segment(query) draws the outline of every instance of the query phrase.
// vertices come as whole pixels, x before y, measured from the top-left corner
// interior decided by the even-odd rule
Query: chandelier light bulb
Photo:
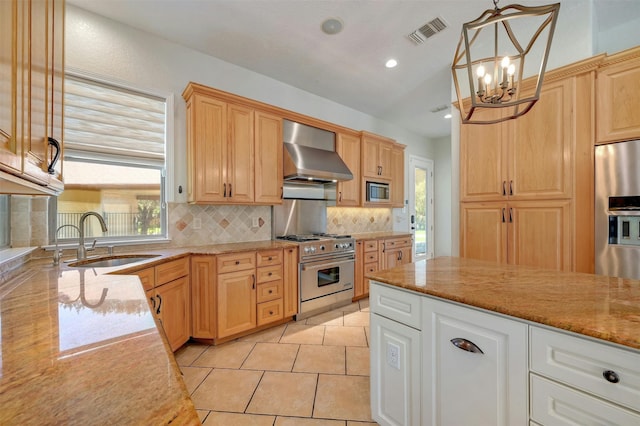
[[[481,65],[477,68],[476,72],[478,77],[483,77],[485,74],[485,69],[483,65]]]
[[[491,82],[492,79],[490,74],[485,74],[484,77],[484,81],[487,86],[488,86],[492,83]]]
[[[508,68],[510,63],[509,57],[507,56],[505,56],[502,60],[501,62],[502,68]]]
[[[510,64],[508,67],[508,68],[507,72],[509,76],[513,76],[515,73],[515,66],[514,64]]]

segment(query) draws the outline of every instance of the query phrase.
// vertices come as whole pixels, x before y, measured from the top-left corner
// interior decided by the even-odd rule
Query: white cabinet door
[[[448,303],[424,297],[422,309],[424,324],[422,328],[423,338],[423,424],[436,426],[479,425],[506,426],[528,424],[528,404],[527,381],[528,365],[527,324]]]
[[[375,421],[381,425],[401,425],[405,426],[420,425],[420,409],[421,395],[420,372],[421,368],[420,331],[372,313],[370,326],[371,332],[371,394],[372,416]]]

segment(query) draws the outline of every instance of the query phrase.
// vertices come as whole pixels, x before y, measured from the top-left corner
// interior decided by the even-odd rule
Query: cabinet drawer
[[[370,285],[370,310],[374,313],[409,326],[419,330],[421,329],[421,296],[417,294],[412,294],[408,292],[394,288],[390,288],[371,280]]]
[[[282,280],[283,276],[282,267],[281,265],[276,265],[272,266],[262,267],[257,269],[257,283],[263,283],[278,280]]]
[[[142,284],[145,291],[149,291],[155,287],[155,270],[153,267],[145,269],[135,272],[135,273],[139,278]]]
[[[373,263],[368,263],[364,265],[364,271],[365,275],[369,273],[371,273],[375,272],[379,270],[379,266],[377,262]]]
[[[190,261],[189,257],[183,257],[185,258],[178,259],[161,264],[155,267],[156,277],[156,286],[159,286],[189,274],[190,268]]]
[[[259,303],[257,306],[257,324],[258,326],[270,323],[279,320],[283,318],[283,300],[281,299],[263,303]]]
[[[640,414],[628,410],[582,392],[532,374],[530,378],[531,394],[531,418],[535,421],[546,426],[595,425],[609,424],[607,425],[630,426],[640,424]],[[606,423],[602,420],[606,418]]]
[[[402,237],[404,238],[399,238],[389,239],[385,240],[385,249],[387,250],[395,248],[399,248],[408,247],[412,245],[412,242],[411,237]]]
[[[277,249],[275,250],[265,250],[257,252],[257,266],[260,267],[265,266],[282,264],[283,254],[282,249]]]
[[[366,252],[370,252],[374,251],[377,252],[378,248],[378,241],[376,240],[368,240],[364,242],[364,251]]]
[[[365,252],[364,255],[364,263],[367,263],[378,262],[378,252],[376,251],[374,252]]]
[[[277,281],[272,281],[267,283],[259,284],[257,287],[257,302],[259,303],[277,299],[282,298],[283,294],[283,280],[279,280]]]
[[[223,273],[247,270],[255,268],[256,264],[256,253],[252,251],[250,252],[245,252],[229,254],[219,255],[217,257],[217,274]]]
[[[597,342],[542,328],[530,326],[531,354],[531,370],[540,374],[601,397],[613,402],[635,410],[639,410],[640,392],[640,372],[639,353],[602,344]],[[613,371],[620,379],[617,383],[612,383],[606,380],[603,375],[607,371]]]

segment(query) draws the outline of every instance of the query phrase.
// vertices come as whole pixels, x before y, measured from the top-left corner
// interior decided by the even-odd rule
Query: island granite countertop
[[[554,271],[522,266],[508,265],[455,257],[441,257],[425,261],[403,265],[392,269],[370,273],[366,277],[383,283],[537,323],[622,345],[640,351],[640,281],[589,274]]]

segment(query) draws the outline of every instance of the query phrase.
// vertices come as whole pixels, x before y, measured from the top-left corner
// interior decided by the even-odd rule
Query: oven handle
[[[313,269],[320,269],[328,267],[334,267],[343,264],[352,262],[356,261],[354,257],[345,258],[337,259],[330,261],[330,263],[323,263],[319,264],[317,263],[313,263],[301,264],[301,271],[305,271]]]

